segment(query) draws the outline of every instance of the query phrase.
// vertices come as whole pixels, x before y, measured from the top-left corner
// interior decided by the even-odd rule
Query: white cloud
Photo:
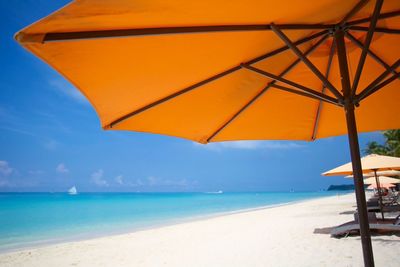
[[[7,187],[11,185],[8,180],[7,180],[0,178],[0,187]]]
[[[59,143],[57,141],[53,140],[48,140],[44,143],[44,147],[48,150],[54,150],[58,147]]]
[[[137,179],[135,180],[137,181],[128,183],[129,186],[135,187],[139,187],[145,185],[145,184],[141,179]]]
[[[10,167],[9,163],[6,161],[0,160],[0,187],[7,187],[11,186],[11,184],[9,180],[6,178],[9,176],[16,171],[14,169]]]
[[[57,165],[56,170],[57,173],[68,173],[69,171],[69,170],[65,165],[64,163],[61,163]]]
[[[169,186],[186,187],[195,185],[199,182],[195,181],[189,181],[189,180],[185,178],[179,179],[167,179],[151,176],[147,178],[147,185],[150,186]],[[143,183],[143,185],[146,185],[146,183]]]
[[[91,178],[92,182],[98,186],[108,186],[108,182],[103,178],[104,171],[101,169],[98,170],[91,174]]]
[[[151,176],[147,178],[148,185],[152,186],[154,185],[158,185],[156,184],[160,183],[158,178],[153,176]]]
[[[115,180],[118,184],[123,185],[124,183],[123,177],[124,176],[120,175],[116,177],[115,176]]]
[[[247,150],[270,149],[291,149],[300,148],[304,146],[294,142],[278,141],[230,141],[228,142],[224,142],[210,143],[205,145],[194,143],[196,146],[211,150],[218,151],[225,149],[234,149]]]
[[[5,177],[11,175],[12,172],[14,171],[13,168],[10,167],[8,162],[6,161],[0,160],[0,176]]]
[[[60,79],[53,79],[49,81],[49,84],[58,91],[74,100],[79,103],[82,103],[87,104],[88,102],[86,98],[84,96],[79,90],[75,88],[68,82],[64,80],[59,78]]]
[[[32,175],[39,175],[44,174],[44,171],[42,170],[29,170],[28,173]]]

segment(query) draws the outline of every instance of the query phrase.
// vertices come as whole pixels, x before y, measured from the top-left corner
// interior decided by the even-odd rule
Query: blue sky
[[[13,39],[15,32],[66,4],[69,1],[41,0],[0,0],[0,21],[1,25],[0,46],[0,54],[3,67],[0,76],[0,191],[65,191],[74,184],[81,191],[210,191],[214,190],[235,191],[284,191],[292,188],[296,190],[312,190],[325,189],[328,185],[352,182],[341,177],[321,177],[320,173],[350,160],[347,140],[346,136],[318,140],[314,142],[269,141],[222,143],[203,146],[186,140],[169,137],[142,133],[103,131],[94,110],[81,94],[52,69],[19,46]],[[382,141],[381,133],[369,133],[360,135],[361,148],[370,140]]]

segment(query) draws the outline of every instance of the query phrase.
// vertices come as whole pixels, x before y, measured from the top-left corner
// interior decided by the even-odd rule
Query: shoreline
[[[285,206],[298,204],[319,199],[331,198],[345,195],[354,194],[354,192],[348,192],[341,194],[324,196],[281,203],[251,208],[220,212],[202,215],[198,215],[186,218],[173,219],[167,222],[153,224],[148,226],[129,228],[117,231],[110,231],[106,233],[102,233],[78,234],[70,238],[66,237],[62,237],[51,239],[47,239],[36,241],[27,242],[23,244],[14,246],[10,248],[0,248],[0,255],[34,249],[40,248],[44,248],[49,246],[83,241],[92,240],[109,237],[118,236],[140,232],[155,229],[177,225],[211,219],[226,216],[262,210],[277,208]]]
[[[336,226],[353,219],[353,215],[344,211],[354,211],[355,199],[354,194],[346,194],[305,200],[282,206],[232,214],[155,228],[124,234],[59,244],[13,252],[0,255],[0,265],[9,267],[18,266],[42,267],[51,266],[137,266],[141,267],[154,266],[212,266],[323,266],[363,266],[361,243],[358,236],[339,239],[331,238],[329,234],[315,234],[314,229],[319,228]],[[373,235],[372,237],[376,266],[395,267],[398,263],[396,251],[400,250],[400,237],[393,235]]]

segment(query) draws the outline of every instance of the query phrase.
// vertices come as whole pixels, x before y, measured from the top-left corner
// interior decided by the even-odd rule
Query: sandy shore
[[[352,220],[353,215],[338,213],[354,210],[355,200],[353,194],[317,199],[279,207],[235,214],[120,235],[67,243],[3,254],[0,254],[0,266],[113,266],[303,266],[363,266],[360,238],[355,236],[336,240],[325,234],[314,234],[314,229],[333,226]],[[376,266],[399,266],[398,255],[400,248],[400,236],[373,236],[373,244]]]

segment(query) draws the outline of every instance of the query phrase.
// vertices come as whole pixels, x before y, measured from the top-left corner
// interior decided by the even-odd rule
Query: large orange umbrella
[[[356,191],[365,264],[372,267],[373,260],[359,156],[357,131],[371,131],[400,127],[400,118],[397,114],[400,95],[397,69],[400,64],[399,36],[400,30],[400,4],[399,0],[373,1],[343,0],[287,1],[267,0],[234,1],[208,0],[201,1],[119,0],[110,1],[90,0],[78,0],[19,32],[15,37],[24,47],[55,68],[78,88],[95,107],[104,129],[130,130],[164,134],[186,138],[203,143],[232,140],[271,139],[311,140],[348,133],[355,176]],[[355,112],[359,121],[356,127]]]

